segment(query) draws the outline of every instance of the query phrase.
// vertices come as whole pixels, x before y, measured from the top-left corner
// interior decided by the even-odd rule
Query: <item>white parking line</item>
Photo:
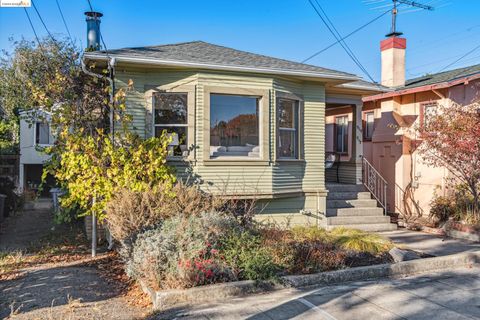
[[[330,314],[324,310],[305,299],[303,298],[301,298],[295,299],[313,310],[322,315],[325,319],[330,320],[338,320]]]

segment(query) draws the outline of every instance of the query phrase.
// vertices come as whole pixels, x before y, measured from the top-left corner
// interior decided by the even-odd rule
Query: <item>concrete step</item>
[[[37,199],[39,200],[25,202],[24,205],[23,209],[26,210],[47,210],[52,209],[53,205],[53,201],[50,199]]]
[[[368,224],[373,224],[390,223],[390,217],[388,216],[338,216],[336,217],[331,217],[327,218],[327,224],[330,225],[347,225]]]
[[[355,200],[327,200],[327,208],[368,208],[368,207],[372,208],[376,208],[377,206],[377,201],[373,199],[361,199]]]
[[[327,200],[343,200],[362,199],[370,199],[372,198],[370,192],[329,192],[327,196]]]
[[[377,207],[374,208],[327,208],[326,212],[326,216],[328,217],[335,216],[383,216],[385,211],[381,208]]]
[[[330,192],[361,192],[366,191],[365,187],[363,185],[359,184],[343,184],[331,183],[327,183],[326,185],[326,189]]]
[[[329,225],[325,228],[328,230],[331,230],[338,227],[344,227],[352,229],[357,229],[370,232],[375,232],[388,231],[397,230],[397,225],[392,223],[379,223],[377,224],[361,224],[339,225]]]

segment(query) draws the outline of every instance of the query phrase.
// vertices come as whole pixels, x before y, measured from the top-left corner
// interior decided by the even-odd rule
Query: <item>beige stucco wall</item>
[[[413,141],[418,137],[414,130],[420,126],[421,111],[423,103],[435,102],[439,105],[449,106],[453,103],[467,105],[479,100],[480,81],[476,80],[464,85],[460,85],[445,89],[438,90],[437,93],[430,91],[415,93],[373,102],[365,102],[364,111],[375,110],[375,129],[372,141],[364,141],[363,147],[365,156],[386,179],[389,184],[389,204],[395,204],[395,212],[402,208],[400,193],[411,183],[414,187],[413,201],[417,202],[424,216],[428,216],[430,209],[430,203],[436,193],[441,194],[445,193],[445,179],[450,175],[445,168],[435,168],[425,164],[419,152],[415,150],[415,143],[406,137],[399,131],[400,125],[394,117],[393,112],[399,113],[402,117],[407,128],[402,131],[408,131],[410,137]],[[393,205],[389,209],[393,212]]]

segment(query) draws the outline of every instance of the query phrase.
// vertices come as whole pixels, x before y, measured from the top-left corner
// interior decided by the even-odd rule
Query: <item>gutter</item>
[[[135,57],[116,55],[115,57],[118,62],[145,64],[154,65],[198,68],[231,71],[239,71],[261,73],[309,77],[341,80],[354,81],[361,80],[360,77],[353,75],[349,76],[326,73],[307,72],[297,71],[291,71],[279,69],[261,68],[238,66],[222,65],[203,63],[195,62],[177,61],[160,59]],[[87,53],[84,57],[94,60],[108,60],[105,55]]]
[[[472,76],[465,77],[451,81],[438,83],[436,84],[421,86],[408,89],[399,90],[391,92],[379,94],[363,98],[363,102],[375,101],[383,99],[390,98],[402,95],[410,94],[427,91],[435,91],[439,89],[442,89],[450,87],[461,84],[467,84],[473,80],[480,79],[480,73]]]

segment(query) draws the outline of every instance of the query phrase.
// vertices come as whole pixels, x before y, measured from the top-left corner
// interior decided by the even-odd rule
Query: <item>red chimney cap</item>
[[[381,51],[394,48],[399,49],[406,49],[406,39],[404,38],[395,37],[391,37],[381,41],[380,45]]]

